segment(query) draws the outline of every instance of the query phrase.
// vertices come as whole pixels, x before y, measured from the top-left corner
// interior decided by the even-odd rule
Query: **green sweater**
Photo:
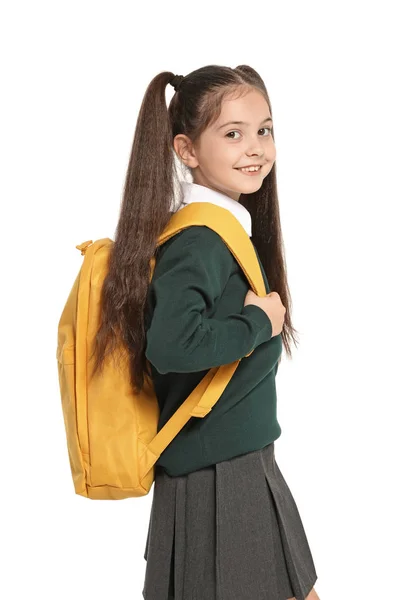
[[[206,226],[189,226],[168,240],[159,248],[154,272],[148,292],[145,323],[147,334],[145,356],[151,364],[153,382],[160,409],[158,432],[211,368],[242,359],[228,385],[210,412],[203,418],[192,416],[155,463],[161,465],[170,476],[182,475],[254,450],[260,449],[278,438],[282,432],[277,419],[275,377],[282,348],[282,339],[280,334],[273,337],[270,319],[260,307],[253,305],[242,306],[250,286],[237,261],[218,234]],[[270,291],[264,270],[256,250],[268,294]],[[244,356],[254,349],[249,357]]]

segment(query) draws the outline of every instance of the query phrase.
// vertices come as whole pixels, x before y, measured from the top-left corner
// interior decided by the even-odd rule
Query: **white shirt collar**
[[[229,210],[241,224],[250,238],[252,233],[252,221],[250,212],[241,204],[237,201],[222,193],[201,185],[189,182],[183,181],[181,182],[183,194],[182,203],[178,210],[179,210],[189,203],[196,202],[210,202],[220,206]]]

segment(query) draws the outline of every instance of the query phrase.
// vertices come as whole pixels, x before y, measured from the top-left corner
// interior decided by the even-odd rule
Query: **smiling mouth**
[[[237,170],[248,172],[259,172],[262,168],[263,165],[254,165],[254,166],[238,168],[234,168]]]

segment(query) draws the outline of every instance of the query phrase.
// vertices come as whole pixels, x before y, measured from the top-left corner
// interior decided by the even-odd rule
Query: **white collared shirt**
[[[189,203],[196,202],[210,202],[229,210],[241,224],[249,236],[250,238],[252,234],[252,221],[250,212],[241,204],[237,201],[222,193],[201,185],[189,182],[183,181],[181,182],[183,194],[182,203],[178,209],[179,210]]]

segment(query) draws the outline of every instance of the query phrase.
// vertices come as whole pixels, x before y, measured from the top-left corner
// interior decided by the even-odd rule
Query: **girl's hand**
[[[253,304],[260,307],[266,313],[270,320],[272,327],[272,337],[273,337],[281,333],[283,326],[286,310],[278,293],[274,291],[264,297],[260,297],[254,293],[252,289],[249,289],[244,300],[244,305]]]

